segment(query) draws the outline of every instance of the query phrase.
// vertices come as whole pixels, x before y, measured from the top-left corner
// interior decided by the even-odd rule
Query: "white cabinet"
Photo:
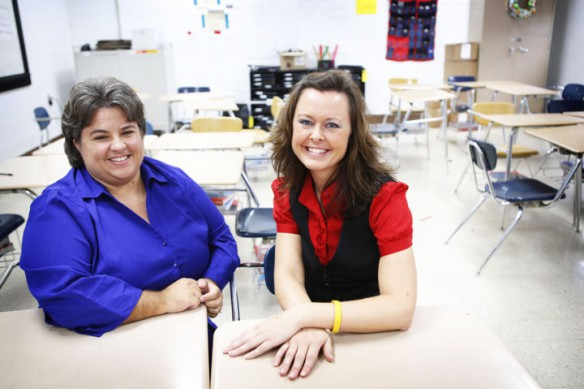
[[[156,50],[123,50],[76,52],[75,57],[77,82],[91,77],[108,76],[113,76],[127,83],[139,93],[145,95],[144,102],[146,119],[152,123],[155,129],[167,130],[168,124],[168,115],[166,103],[157,101],[159,97],[173,92],[175,88],[174,75],[174,66],[172,56],[172,50],[169,46]]]

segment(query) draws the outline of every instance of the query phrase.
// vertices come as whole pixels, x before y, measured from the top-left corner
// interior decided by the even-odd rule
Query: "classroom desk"
[[[510,132],[507,152],[506,177],[509,177],[510,173],[512,153],[512,147],[520,127],[542,127],[555,126],[572,125],[584,123],[584,118],[580,118],[563,114],[549,113],[518,113],[516,114],[507,114],[485,115],[481,115],[481,117],[491,122],[499,124],[500,126],[510,128]]]
[[[447,125],[447,117],[446,100],[453,99],[456,95],[453,93],[440,89],[435,89],[413,89],[393,92],[392,96],[397,98],[399,101],[397,117],[398,116],[397,130],[399,131],[405,125],[409,123],[420,123],[441,120],[442,124],[441,130],[442,130],[444,138],[446,165],[448,170],[448,154]],[[424,103],[426,107],[430,101],[440,101],[442,114],[440,117],[430,118],[425,118],[416,120],[408,121],[414,103]],[[401,120],[399,109],[401,105],[401,101],[409,105],[408,110],[404,116],[403,120]],[[426,131],[426,143],[428,156],[429,158],[429,131]]]
[[[10,159],[0,164],[0,173],[6,173],[13,174],[10,176],[0,174],[0,192],[22,193],[33,199],[38,196],[31,188],[45,187],[64,177],[71,168],[66,156],[63,152],[62,154],[57,154],[33,156],[23,156]]]
[[[496,101],[496,96],[499,92],[508,94],[512,96],[513,102],[515,105],[517,97],[521,99],[518,111],[520,113],[526,112],[527,113],[531,113],[528,102],[528,97],[547,97],[559,95],[558,91],[553,90],[530,85],[513,82],[502,82],[494,83],[490,82],[485,86],[493,91],[493,101]]]
[[[211,381],[211,389],[309,388],[397,388],[483,388],[496,389],[500,388],[519,389],[540,387],[493,333],[471,312],[458,309],[434,306],[418,306],[411,329],[404,332],[390,332],[371,334],[340,334],[334,336],[335,363],[328,363],[322,357],[309,377],[292,381],[279,376],[277,368],[272,367],[275,350],[253,360],[245,360],[241,357],[232,358],[222,353],[224,347],[245,329],[255,324],[257,320],[230,322],[219,327],[215,334]]]
[[[524,132],[529,135],[546,141],[576,156],[577,169],[575,173],[574,190],[574,198],[573,225],[578,233],[581,231],[580,226],[582,183],[582,177],[583,171],[582,166],[582,162],[584,151],[584,126],[580,125],[575,125],[571,126],[552,127],[533,129],[528,129]],[[565,179],[570,180],[569,176]]]
[[[170,150],[162,150],[156,157],[156,159],[180,168],[198,184],[202,186],[225,185],[236,185],[239,183],[243,169],[244,155],[243,151],[234,151],[230,150],[218,151]]]
[[[1,386],[5,388],[49,389],[74,388],[100,389],[107,388],[195,388],[206,389],[209,385],[209,378],[206,309],[199,309],[155,317],[122,326],[98,338],[80,334],[45,324],[42,310],[33,309],[0,313],[0,332],[3,338],[0,350]]]
[[[167,107],[169,124],[169,131],[172,129],[173,125],[172,104],[177,102],[200,101],[208,100],[213,99],[222,99],[225,97],[220,94],[212,92],[199,92],[195,93],[178,93],[161,95],[158,99],[158,101],[167,103]]]
[[[577,117],[584,118],[584,111],[574,111],[570,112],[564,112],[564,114],[571,116],[575,116]]]
[[[163,134],[155,140],[149,143],[148,150],[201,150],[224,149],[241,149],[251,147],[254,143],[256,139],[256,134],[252,132],[199,132],[195,133],[187,131],[188,132],[172,133]]]

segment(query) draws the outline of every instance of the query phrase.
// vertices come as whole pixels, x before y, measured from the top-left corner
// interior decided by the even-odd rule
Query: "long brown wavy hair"
[[[286,103],[279,115],[271,135],[273,145],[272,164],[278,175],[284,177],[284,189],[296,194],[301,188],[308,173],[308,169],[304,166],[293,152],[292,143],[294,116],[299,99],[305,89],[311,88],[320,91],[333,91],[343,93],[348,97],[351,129],[346,154],[339,163],[338,167],[325,186],[329,185],[333,182],[337,182],[334,200],[331,204],[341,204],[342,211],[348,217],[354,217],[360,214],[378,192],[383,182],[390,181],[395,181],[392,170],[380,162],[378,144],[370,132],[367,117],[367,111],[364,98],[358,86],[347,72],[340,70],[329,70],[331,71],[310,73],[294,86]]]

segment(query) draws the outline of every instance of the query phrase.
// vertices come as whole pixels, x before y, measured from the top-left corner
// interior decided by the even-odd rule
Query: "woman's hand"
[[[273,348],[278,346],[286,342],[301,329],[298,317],[301,311],[295,309],[291,309],[261,321],[258,325],[245,331],[228,345],[223,353],[233,357],[245,354],[244,359],[251,359],[261,355]]]
[[[202,294],[196,280],[188,278],[181,278],[170,285],[161,291],[168,313],[173,313],[180,312],[198,307],[201,303],[200,299]]]
[[[206,306],[207,310],[208,316],[212,318],[216,317],[221,311],[223,304],[223,297],[222,293],[220,289],[215,282],[210,279],[206,278],[200,278],[197,283],[202,295],[199,301]]]
[[[322,349],[324,358],[329,362],[333,362],[334,358],[332,338],[328,331],[323,329],[311,328],[305,328],[297,333],[287,342],[281,346],[275,356],[274,363],[274,367],[280,367],[279,372],[280,376],[288,375],[289,380],[295,380],[298,376],[307,377],[310,373],[317,362],[320,351]]]

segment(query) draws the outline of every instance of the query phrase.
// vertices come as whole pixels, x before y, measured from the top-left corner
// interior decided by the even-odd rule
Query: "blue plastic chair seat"
[[[236,233],[240,237],[259,238],[270,238],[276,236],[276,224],[273,215],[273,208],[244,208],[237,212],[235,227]]]
[[[532,202],[549,201],[553,199],[558,190],[540,181],[533,179],[526,178],[524,179],[509,181],[493,182],[493,187],[497,198],[505,200],[512,203],[517,202]],[[561,197],[564,198],[565,194]],[[486,188],[488,189],[488,184]]]

